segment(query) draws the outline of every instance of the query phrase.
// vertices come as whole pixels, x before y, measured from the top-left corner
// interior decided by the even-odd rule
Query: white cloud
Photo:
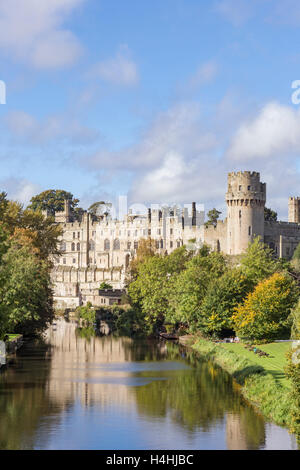
[[[0,48],[6,55],[11,56],[15,59],[28,63],[38,68],[52,68],[68,66],[74,63],[78,58],[82,52],[82,48],[79,42],[72,32],[63,28],[63,23],[71,12],[86,0],[0,0]]]
[[[300,152],[300,110],[285,106],[275,102],[271,102],[264,106],[257,117],[241,125],[237,131],[228,150],[228,155],[231,160],[235,160],[241,162],[258,158],[263,159],[272,158],[279,155],[283,157],[290,153]]]
[[[0,181],[0,185],[1,191],[7,192],[9,199],[17,201],[27,206],[30,201],[30,199],[41,191],[41,187],[40,186],[25,179],[20,179],[12,177],[7,179]]]
[[[5,116],[4,121],[7,127],[14,139],[23,139],[29,141],[30,144],[38,145],[51,142],[52,141],[59,141],[66,140],[70,142],[80,144],[84,143],[87,144],[92,142],[99,137],[99,132],[91,129],[81,124],[76,118],[62,115],[53,115],[48,117],[42,121],[37,120],[31,115],[23,111],[11,111]]]
[[[215,11],[223,16],[226,20],[230,22],[237,27],[241,26],[250,19],[253,15],[255,11],[256,6],[260,4],[255,0],[221,0],[215,3]],[[258,0],[261,2],[264,0]]]
[[[217,75],[218,71],[218,66],[215,61],[210,61],[200,65],[197,69],[196,73],[191,77],[188,83],[189,86],[193,88],[207,84],[214,80]]]
[[[110,83],[117,85],[128,86],[132,86],[137,84],[139,80],[139,76],[137,66],[134,61],[130,57],[129,49],[127,45],[122,45],[115,56],[115,57],[100,62],[94,65],[89,75],[94,78],[99,78]]]

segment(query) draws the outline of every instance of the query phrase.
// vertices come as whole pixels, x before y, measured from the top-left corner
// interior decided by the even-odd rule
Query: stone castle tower
[[[240,254],[246,250],[249,244],[255,236],[260,236],[264,241],[264,210],[266,199],[266,184],[260,182],[260,174],[257,172],[244,171],[246,172],[228,173],[228,189],[226,194],[227,210],[227,253],[234,255]]]
[[[292,223],[300,223],[300,198],[298,197],[291,197],[289,198],[288,211],[288,221]]]

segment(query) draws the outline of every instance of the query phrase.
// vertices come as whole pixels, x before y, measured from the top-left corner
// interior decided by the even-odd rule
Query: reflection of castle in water
[[[74,322],[69,323],[63,320],[58,320],[55,328],[51,327],[46,334],[46,342],[51,344],[51,365],[48,388],[51,399],[62,405],[68,405],[79,399],[86,406],[97,403],[105,405],[111,404],[126,405],[134,404],[135,396],[128,385],[133,376],[133,372],[129,366],[127,371],[123,364],[135,362],[135,352],[133,346],[133,340],[129,338],[116,338],[112,336],[101,337],[93,336],[88,340],[75,334],[78,325]],[[164,354],[164,347],[162,343],[160,354]]]

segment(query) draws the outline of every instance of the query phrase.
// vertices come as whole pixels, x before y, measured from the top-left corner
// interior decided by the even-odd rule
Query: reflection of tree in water
[[[17,356],[7,369],[3,369],[0,374],[0,449],[29,449],[33,448],[35,437],[35,433],[39,422],[42,417],[55,413],[54,405],[50,402],[46,387],[50,369],[50,362],[47,358],[50,347],[41,342],[36,350],[34,345],[24,348],[24,352]],[[23,362],[21,354],[31,355],[30,360]]]
[[[168,360],[178,359],[183,353],[188,363],[194,368],[189,371],[185,370],[169,371],[161,371],[162,378],[167,376],[168,380],[154,381],[144,387],[135,387],[136,398],[139,411],[150,416],[163,417],[169,414],[175,422],[187,428],[191,431],[195,431],[199,428],[205,431],[209,430],[219,421],[223,420],[227,415],[227,428],[228,434],[232,429],[234,421],[235,430],[232,436],[233,441],[230,445],[237,448],[241,447],[256,449],[265,443],[265,434],[264,419],[255,413],[253,409],[246,404],[240,395],[239,391],[234,389],[231,377],[212,363],[203,361],[192,351],[182,349],[176,345],[168,344]],[[143,372],[140,376],[150,377],[152,372]],[[231,438],[227,435],[227,440]]]

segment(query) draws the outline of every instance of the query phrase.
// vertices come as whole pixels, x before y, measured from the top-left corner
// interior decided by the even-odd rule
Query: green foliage
[[[72,193],[62,190],[57,190],[51,189],[43,192],[31,198],[31,203],[28,207],[28,209],[32,209],[34,211],[43,211],[48,210],[51,215],[54,216],[56,211],[64,211],[64,201],[69,199],[71,211],[73,211],[77,208],[79,201],[78,199],[75,199]]]
[[[286,370],[286,373],[292,384],[292,390],[290,398],[291,399],[292,407],[291,432],[296,433],[299,445],[300,443],[300,348],[299,346],[292,349],[287,355],[288,363]]]
[[[233,317],[236,330],[239,336],[253,340],[260,340],[265,339],[270,340],[287,338],[290,335],[291,321],[290,313],[296,302],[299,294],[297,286],[290,276],[279,273],[275,273],[270,278],[263,281],[258,284],[253,292],[248,295],[245,301],[236,308]]]
[[[207,226],[211,225],[215,227],[217,226],[217,224],[219,217],[222,213],[223,212],[221,212],[214,208],[215,209],[210,210],[207,214],[208,219],[205,225]]]
[[[237,382],[242,386],[241,390],[246,399],[258,406],[264,416],[271,418],[279,425],[290,426],[292,410],[289,394],[286,388],[277,383],[273,375],[269,374],[263,367],[235,352],[224,348],[209,341],[202,340],[198,340],[193,347],[198,352],[207,359],[211,359],[232,375]]]
[[[103,201],[93,203],[88,209],[88,212],[95,218],[93,219],[98,219],[102,217],[104,215],[109,215],[112,204],[111,203],[107,203]]]
[[[81,306],[76,308],[75,313],[79,319],[81,319],[88,323],[94,323],[96,319],[96,314],[95,310],[90,302],[88,302],[86,306]]]
[[[300,242],[294,252],[293,257],[291,262],[292,266],[297,273],[299,273],[300,271]]]
[[[251,289],[251,284],[248,278],[242,273],[241,269],[236,268],[226,271],[224,275],[216,279],[211,281],[206,295],[203,301],[201,309],[201,322],[199,326],[202,331],[207,334],[220,336],[224,330],[229,330],[233,329],[232,317],[235,307],[242,302]]]
[[[113,286],[104,281],[100,284],[99,289],[102,290],[112,290],[113,288]]]
[[[222,254],[210,251],[208,247],[204,246],[195,256],[186,263],[185,267],[173,281],[173,287],[170,294],[170,305],[169,314],[167,318],[170,322],[187,324],[191,327],[201,329],[201,306],[209,285],[212,281],[223,275],[226,270],[227,263],[225,258]]]
[[[297,304],[293,310],[292,309],[291,316],[292,327],[291,332],[291,338],[294,339],[300,340],[300,299],[299,299]]]
[[[32,254],[28,247],[20,247],[16,244],[12,244],[3,257],[0,269],[0,304],[2,331],[3,327],[11,332],[19,332],[25,334],[35,334],[45,329],[48,323],[52,321],[53,317],[52,292],[50,288],[50,278],[48,265],[45,261],[38,259],[36,255]]]
[[[274,211],[273,210],[266,207],[264,209],[264,217],[265,221],[269,221],[273,222],[277,221],[278,213]]]
[[[276,271],[280,269],[280,265],[279,261],[273,258],[273,251],[263,243],[260,241],[260,237],[256,237],[253,242],[249,244],[247,251],[241,256],[240,261],[241,268],[246,277],[252,282],[253,287],[259,282],[275,273]]]

